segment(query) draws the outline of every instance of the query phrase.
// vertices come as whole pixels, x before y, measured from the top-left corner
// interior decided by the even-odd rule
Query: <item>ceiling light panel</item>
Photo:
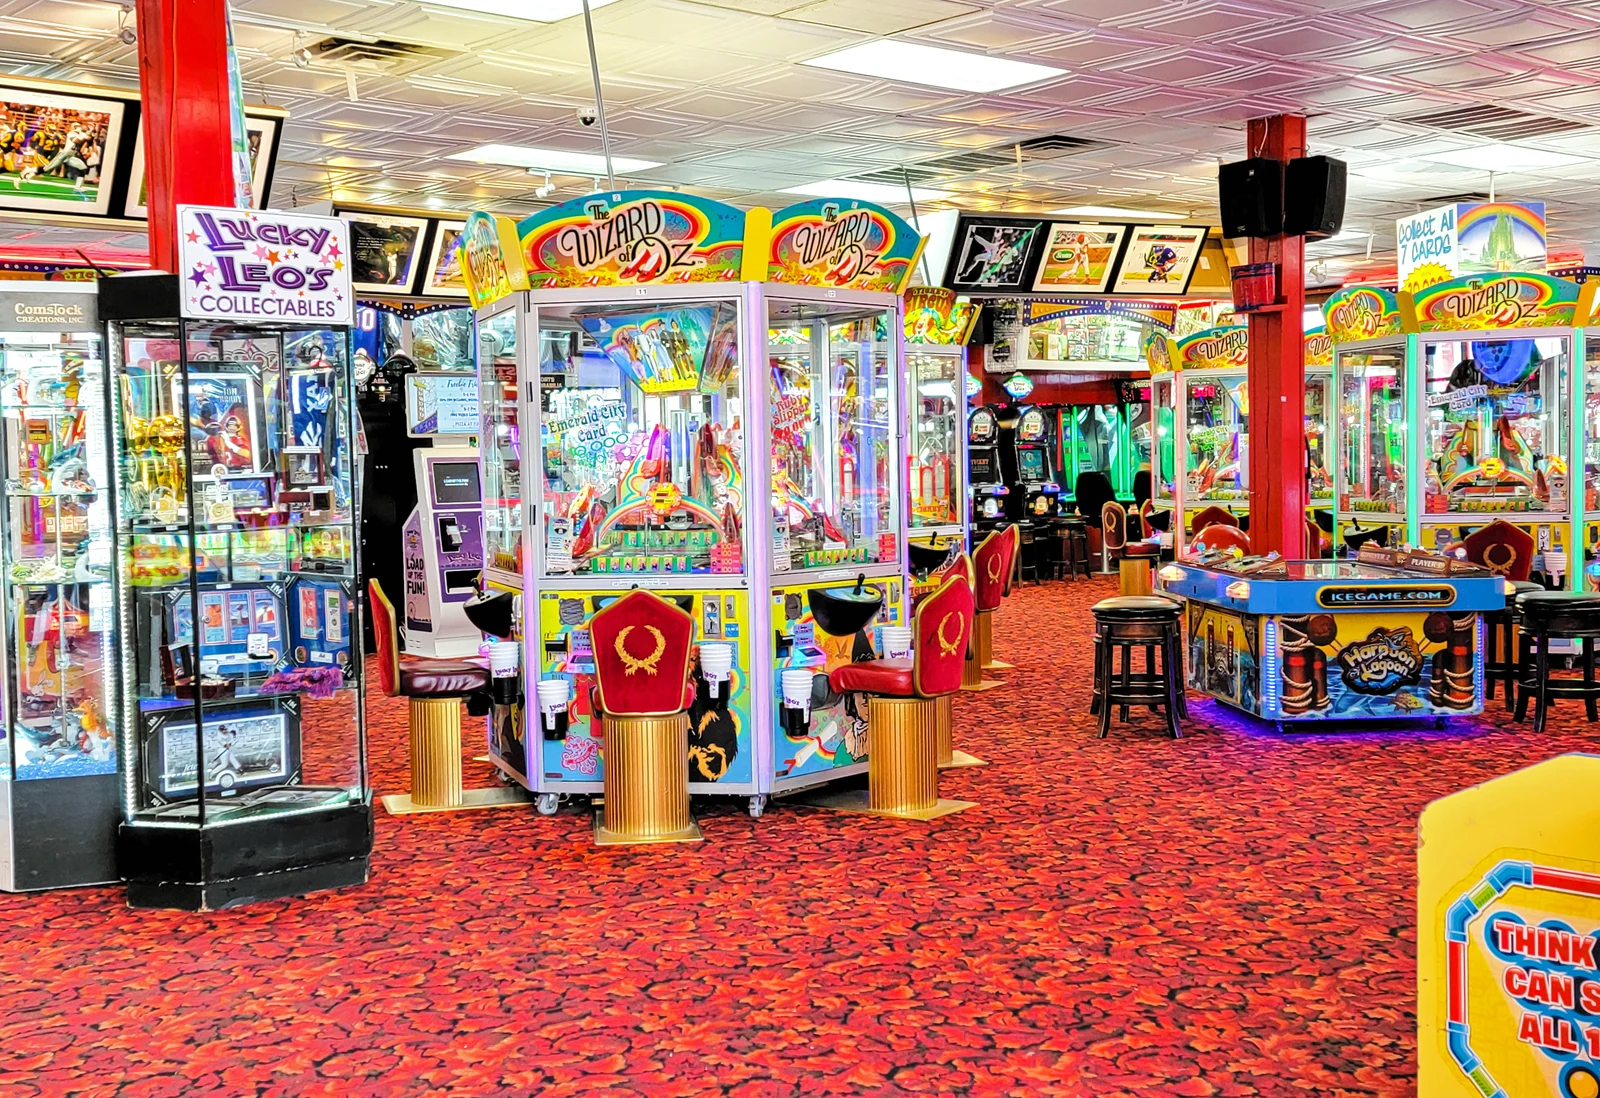
[[[482,164],[584,174],[605,174],[607,161],[602,155],[561,150],[542,149],[508,144],[488,144],[459,153],[449,154],[446,159],[472,162]],[[659,167],[660,162],[613,156],[610,161],[615,172],[630,172]]]
[[[810,66],[939,88],[970,92],[992,92],[1040,82],[1064,74],[1065,69],[888,39],[880,39],[801,62]]]
[[[1491,144],[1453,151],[1427,154],[1423,159],[1467,169],[1498,172],[1539,171],[1580,163],[1586,158],[1507,144]]]
[[[819,197],[862,200],[894,205],[903,205],[907,203],[908,192],[906,186],[844,179],[828,179],[784,189],[781,193]],[[933,189],[912,187],[909,191],[912,201],[938,201],[950,197],[950,192]]]
[[[444,7],[477,14],[545,23],[550,23],[582,14],[583,8],[582,0],[424,0],[424,7]],[[588,0],[591,10],[616,2],[616,0]]]

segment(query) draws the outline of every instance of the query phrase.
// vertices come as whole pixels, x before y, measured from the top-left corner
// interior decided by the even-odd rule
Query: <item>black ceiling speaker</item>
[[[1269,158],[1253,158],[1219,166],[1218,187],[1223,236],[1229,238],[1275,236],[1283,231],[1283,203],[1284,191],[1282,162]]]
[[[1284,186],[1284,232],[1288,235],[1303,235],[1310,239],[1323,239],[1337,234],[1342,227],[1346,197],[1347,165],[1342,161],[1324,156],[1293,159],[1287,163]]]

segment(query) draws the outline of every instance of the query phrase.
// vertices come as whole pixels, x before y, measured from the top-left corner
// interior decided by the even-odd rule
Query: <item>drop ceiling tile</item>
[[[1373,6],[1368,14],[1375,22],[1386,23],[1410,32],[1441,31],[1457,25],[1465,25],[1498,15],[1495,4],[1473,2],[1469,0],[1424,0],[1418,3],[1385,3]]]
[[[990,14],[949,21],[907,37],[947,44],[974,47],[988,51],[1025,49],[1032,44],[1054,39],[1054,32],[1035,23],[1010,20]]]
[[[1259,27],[1252,32],[1239,37],[1238,44],[1260,53],[1282,57],[1301,57],[1328,51],[1349,51],[1362,39],[1361,32],[1354,29],[1341,29],[1337,24],[1292,20]]]
[[[875,0],[870,4],[863,5],[856,0],[818,0],[786,11],[781,18],[880,35],[887,35],[924,27],[980,11],[977,6],[945,0]]]

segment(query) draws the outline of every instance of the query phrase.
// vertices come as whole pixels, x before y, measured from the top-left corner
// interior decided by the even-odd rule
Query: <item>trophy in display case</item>
[[[343,221],[289,214],[180,207],[181,271],[111,277],[100,284],[100,310],[108,325],[109,417],[115,457],[114,525],[117,619],[126,642],[115,660],[121,687],[115,727],[123,776],[117,861],[134,906],[212,908],[362,882],[366,878],[372,826],[365,753],[355,527],[360,454],[353,410],[349,326],[352,304]]]

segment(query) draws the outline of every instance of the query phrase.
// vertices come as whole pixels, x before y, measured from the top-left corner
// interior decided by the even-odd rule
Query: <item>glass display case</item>
[[[909,506],[908,521],[912,538],[962,534],[966,525],[966,431],[963,413],[965,402],[965,349],[959,345],[907,345],[907,365],[909,373],[909,436],[907,441]]]
[[[541,576],[666,574],[684,576],[739,573],[746,487],[742,463],[742,384],[734,305],[729,301],[693,300],[650,309],[600,305],[542,305],[537,313],[540,379],[541,502],[545,519]],[[504,454],[490,464],[504,467]]]
[[[173,276],[154,274],[105,280],[101,309],[108,324],[109,408],[116,469],[113,513],[116,622],[124,639],[114,663],[121,701],[111,719],[123,768],[119,864],[136,906],[212,907],[363,881],[371,843],[356,546],[358,447],[353,413],[350,339],[348,326],[251,323],[179,316],[183,293]]]
[[[1152,499],[1156,506],[1170,509],[1176,502],[1175,488],[1177,473],[1177,425],[1176,404],[1177,378],[1171,374],[1153,376],[1151,388],[1151,408],[1154,427],[1152,449]]]
[[[4,508],[0,510],[0,560],[5,638],[0,654],[5,686],[0,712],[0,889],[19,891],[116,881],[113,839],[117,817],[117,747],[109,722],[116,703],[114,664],[121,640],[112,608],[112,550],[105,399],[106,371],[96,319],[94,284],[10,283],[0,289],[0,449],[4,462]]]
[[[1332,376],[1331,364],[1319,369],[1307,369],[1304,381],[1304,413],[1307,459],[1308,491],[1307,500],[1308,506],[1320,509],[1331,508],[1333,494],[1332,471],[1333,457],[1329,446]]]
[[[514,585],[519,582],[523,563],[522,436],[519,422],[518,313],[511,302],[480,321],[477,330],[477,342],[481,412],[479,444],[483,456],[484,566],[487,579]]]

